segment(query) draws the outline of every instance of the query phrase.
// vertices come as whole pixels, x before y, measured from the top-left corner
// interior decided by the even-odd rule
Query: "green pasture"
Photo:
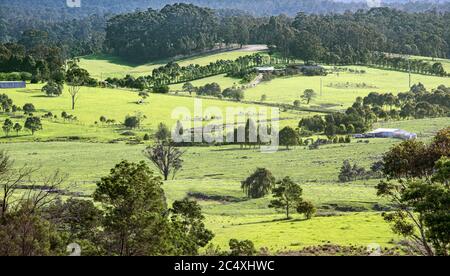
[[[146,133],[153,133],[160,122],[166,123],[171,128],[179,118],[172,118],[172,112],[177,108],[187,108],[191,113],[192,118],[194,118],[194,98],[171,95],[152,94],[146,99],[144,104],[136,104],[141,99],[136,91],[115,89],[81,87],[75,110],[71,110],[71,100],[66,87],[64,93],[59,97],[47,97],[41,90],[42,84],[37,85],[31,84],[25,89],[5,89],[0,92],[8,95],[16,105],[22,106],[26,103],[32,103],[37,109],[38,115],[42,115],[48,112],[58,116],[58,119],[43,119],[43,130],[38,132],[33,136],[24,129],[17,138],[15,133],[11,133],[9,137],[0,138],[5,142],[14,142],[35,140],[40,141],[59,140],[74,137],[91,141],[107,142],[113,139],[124,138],[121,134],[127,130],[121,125],[126,116],[140,113],[146,116],[140,129],[131,130],[142,136]],[[202,108],[205,113],[209,107],[217,107],[223,114],[225,119],[226,109],[240,107],[245,109],[256,106],[236,102],[207,99],[202,99]],[[302,117],[310,115],[306,112],[280,112],[281,125],[296,125]],[[24,122],[25,118],[18,112],[18,114],[0,115],[0,123],[9,116],[15,122]],[[73,122],[64,121],[60,116],[63,111],[75,116],[79,119]],[[99,122],[100,116],[104,116],[108,119],[116,120],[116,125],[106,125]]]
[[[269,82],[264,82],[255,87],[245,91],[246,99],[253,100],[260,100],[262,95],[267,95],[267,102],[279,102],[292,104],[296,100],[300,100],[304,90],[308,89],[312,89],[317,93],[317,97],[311,101],[310,106],[315,107],[327,108],[335,110],[344,109],[350,106],[358,96],[365,97],[371,92],[378,92],[382,93],[391,92],[395,94],[409,90],[409,77],[408,73],[370,68],[359,66],[344,66],[348,68],[367,71],[363,74],[347,72],[334,73],[323,77],[316,76],[312,77],[304,76],[277,78]],[[446,78],[416,74],[412,74],[412,84],[421,82],[430,90],[435,88],[440,85],[445,85],[450,86],[450,78]],[[322,81],[322,94],[321,91],[321,79]],[[305,102],[302,106],[306,106]]]
[[[89,71],[92,76],[100,80],[103,80],[109,77],[114,77],[121,78],[128,74],[135,76],[151,75],[153,69],[166,65],[169,60],[163,60],[149,63],[139,64],[133,64],[122,60],[114,56],[102,54],[103,55],[93,55],[81,57],[79,66]],[[206,54],[187,58],[173,59],[181,66],[187,66],[191,64],[197,64],[203,66],[218,60],[234,60],[242,56],[255,54],[257,51],[243,51],[237,50],[235,51],[231,51],[214,54]]]
[[[380,159],[382,154],[399,141],[391,139],[370,139],[368,143],[355,140],[350,144],[337,144],[324,146],[315,151],[300,147],[288,151],[281,148],[278,152],[270,154],[262,153],[257,149],[241,149],[237,146],[186,147],[184,168],[175,178],[164,183],[164,187],[169,203],[195,193],[203,195],[202,199],[197,198],[203,207],[208,227],[216,233],[215,243],[225,249],[229,238],[252,239],[258,247],[268,247],[271,251],[293,249],[308,245],[328,243],[364,245],[374,243],[389,247],[392,239],[397,239],[380,216],[376,207],[389,207],[388,202],[376,196],[375,186],[378,180],[359,181],[348,183],[339,183],[337,179],[340,166],[345,159],[367,168],[374,162]],[[40,143],[25,142],[23,143],[1,143],[0,149],[8,151],[14,157],[16,166],[27,164],[41,167],[40,174],[47,174],[57,169],[68,174],[66,189],[89,195],[95,188],[95,182],[108,173],[114,165],[124,159],[134,161],[146,160],[142,152],[146,145],[136,145],[77,142],[52,142]],[[318,216],[310,221],[303,220],[302,216],[294,215],[293,220],[283,221],[283,215],[267,207],[271,197],[253,200],[246,199],[240,188],[240,182],[258,167],[264,167],[272,171],[277,178],[289,176],[301,185],[304,191],[304,198],[313,202],[318,208]],[[418,133],[421,140],[429,141],[436,131],[448,126],[448,118],[412,120],[379,124],[384,127],[401,127]]]

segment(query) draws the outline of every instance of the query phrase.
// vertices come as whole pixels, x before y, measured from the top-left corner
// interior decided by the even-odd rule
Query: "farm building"
[[[26,82],[24,81],[1,81],[0,84],[0,89],[4,89],[21,88],[26,88]]]
[[[270,73],[275,71],[275,68],[273,67],[258,67],[256,68],[255,68],[258,73]]]
[[[380,128],[366,134],[365,135],[366,138],[395,138],[405,140],[409,140],[417,138],[417,134],[408,132],[400,129]]]

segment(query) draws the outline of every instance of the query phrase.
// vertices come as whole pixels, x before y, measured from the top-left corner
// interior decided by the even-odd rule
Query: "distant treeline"
[[[284,16],[265,18],[256,18],[246,15],[218,18],[212,10],[184,4],[163,7],[161,11],[152,10],[121,15],[112,18],[108,23],[106,39],[107,48],[117,55],[129,59],[142,61],[191,53],[213,48],[218,43],[236,43],[240,44],[253,43],[262,43],[274,46],[275,50],[288,57],[339,64],[351,64],[373,62],[372,52],[395,53],[436,57],[450,57],[450,17],[450,13],[439,14],[431,12],[414,14],[383,8],[373,9],[369,11],[360,11],[353,13],[322,15],[310,15],[300,12],[294,19]]]
[[[386,8],[379,8],[368,11],[359,11],[355,13],[320,15],[308,15],[300,12],[293,20],[285,17],[272,17],[266,25],[261,26],[260,32],[267,35],[261,39],[274,46],[286,56],[290,56],[306,60],[326,61],[330,63],[349,64],[366,63],[371,61],[373,52],[380,52],[427,56],[432,57],[450,57],[450,13],[436,13],[432,12],[412,14]]]
[[[91,12],[101,14],[82,17],[68,16],[69,20],[46,19],[46,13],[42,14],[39,8],[34,15],[26,8],[12,17],[8,9],[0,9],[0,42],[17,41],[28,49],[41,45],[60,48],[64,58],[102,52],[109,52],[127,60],[141,63],[152,60],[199,53],[225,45],[236,44],[269,44],[273,52],[279,52],[286,58],[298,59],[335,64],[374,64],[380,61],[376,53],[391,53],[446,58],[450,57],[450,13],[440,13],[432,11],[419,13],[411,13],[385,8],[378,8],[353,12],[327,14],[323,15],[300,13],[294,18],[285,16],[259,17],[236,11],[217,11],[188,4],[165,5],[161,10],[151,9],[118,15],[106,14],[105,10]],[[93,3],[84,3],[88,6]],[[81,12],[75,9],[74,13]],[[427,74],[432,72],[427,69]]]
[[[23,73],[2,74],[3,78],[10,80],[25,80],[40,81],[52,79],[56,80],[60,80],[64,78],[63,71],[64,60],[60,48],[51,46],[50,47],[44,44],[37,44],[32,47],[26,47],[21,44],[8,43],[4,44],[0,44],[0,73],[22,72]],[[33,37],[33,32],[26,35]],[[33,76],[30,78],[30,74]]]

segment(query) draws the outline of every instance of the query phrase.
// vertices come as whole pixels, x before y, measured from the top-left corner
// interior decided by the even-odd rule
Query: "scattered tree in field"
[[[105,116],[100,116],[99,120],[102,124],[106,123],[107,119]]]
[[[0,110],[2,110],[4,112],[9,112],[11,109],[13,112],[17,111],[17,106],[14,105],[12,99],[11,99],[5,94],[1,94],[0,97]]]
[[[301,101],[299,100],[295,100],[293,103],[294,107],[300,107],[301,105]]]
[[[59,96],[62,94],[63,90],[63,85],[61,84],[59,84],[53,81],[49,81],[42,89],[42,93],[43,92],[48,96]]]
[[[16,133],[16,136],[18,136],[20,131],[21,131],[23,127],[22,126],[20,123],[15,123],[13,127],[13,129]]]
[[[139,128],[144,120],[146,119],[146,116],[138,112],[133,116],[127,115],[124,122],[125,127],[132,129]],[[108,120],[107,121],[108,123]]]
[[[27,114],[31,114],[36,111],[35,106],[31,103],[27,103],[23,106],[22,110]]]
[[[290,146],[295,146],[299,145],[299,135],[297,131],[288,126],[284,128],[279,132],[279,139],[280,145],[285,146],[286,146],[286,149],[290,150]]]
[[[438,132],[430,145],[412,141],[407,141],[395,146],[383,156],[383,171],[388,179],[379,183],[377,187],[377,194],[390,200],[394,208],[393,212],[383,214],[384,219],[391,224],[394,232],[408,239],[406,246],[410,254],[415,254],[432,256],[437,255],[448,256],[450,252],[450,226],[448,218],[450,197],[450,188],[448,184],[450,163],[448,158],[450,154],[450,127]]]
[[[230,256],[254,256],[257,252],[256,250],[253,242],[249,240],[244,240],[240,241],[236,239],[231,239],[229,242],[230,252]]]
[[[296,183],[292,181],[289,177],[285,177],[285,178],[277,182],[275,186],[272,191],[274,199],[270,202],[269,207],[284,211],[288,220],[289,218],[291,208],[296,208],[302,201],[302,188]]]
[[[191,84],[193,83],[187,82],[185,83],[184,83],[182,88],[184,92],[185,91],[188,92],[191,96],[192,94],[192,93],[196,91],[196,88]]]
[[[164,180],[168,180],[168,177],[172,174],[173,178],[175,178],[177,172],[182,169],[183,162],[182,157],[184,152],[175,147],[171,142],[160,143],[153,146],[146,148],[144,151],[145,156],[157,167],[163,176]]]
[[[169,129],[164,123],[160,123],[158,126],[158,129],[155,134],[155,138],[160,142],[165,142],[169,141],[171,137],[171,133]]]
[[[76,61],[70,61],[68,65],[69,68],[66,73],[66,82],[69,86],[69,87],[68,91],[71,97],[72,106],[72,110],[76,109],[75,108],[76,103],[79,97],[79,93],[82,85],[86,85],[90,81],[90,77],[88,72],[84,69],[79,67]]]
[[[202,86],[197,89],[197,94],[203,96],[212,96],[216,97],[220,96],[222,92],[221,88],[219,84],[214,82],[215,83],[209,83]]]
[[[314,215],[316,211],[316,209],[314,205],[311,202],[307,201],[301,201],[297,206],[297,212],[300,214],[304,214],[307,219],[311,219]]]
[[[306,100],[306,104],[309,105],[312,99],[316,97],[317,95],[314,90],[310,89],[306,89],[301,97],[305,102]]]
[[[245,180],[241,182],[241,187],[246,195],[250,198],[261,198],[265,196],[271,192],[273,187],[275,183],[275,178],[270,171],[264,168],[258,168],[254,173]]]
[[[168,85],[158,85],[153,87],[153,91],[154,93],[165,94],[169,93],[170,89]]]
[[[265,102],[267,99],[267,95],[265,94],[263,94],[260,99],[261,102]]]
[[[24,127],[32,132],[32,134],[33,136],[36,131],[42,130],[42,125],[41,121],[39,117],[31,116],[33,117],[28,117],[25,122]]]
[[[141,91],[140,90],[139,95],[141,98],[140,102],[138,103],[144,103],[147,98],[149,97],[149,93],[145,91]]]
[[[6,136],[8,137],[10,132],[13,130],[14,125],[12,121],[8,118],[7,119],[6,118],[2,127],[3,130]]]
[[[222,96],[225,98],[229,98],[238,101],[240,101],[244,99],[244,92],[242,89],[234,88],[227,88],[222,92]]]

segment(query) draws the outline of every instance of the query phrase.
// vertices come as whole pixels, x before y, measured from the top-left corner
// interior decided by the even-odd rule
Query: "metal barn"
[[[22,88],[26,88],[26,82],[24,81],[0,81],[0,89],[7,89]]]

